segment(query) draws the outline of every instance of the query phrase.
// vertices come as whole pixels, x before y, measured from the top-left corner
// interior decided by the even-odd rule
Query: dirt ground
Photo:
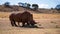
[[[40,17],[39,14],[35,14],[37,15],[33,14],[34,19],[37,23],[37,26],[40,28],[33,28],[21,27],[12,27],[10,23],[9,18],[7,18],[8,12],[7,15],[3,16],[5,13],[0,13],[0,34],[60,34],[60,15],[59,17],[60,14],[52,14],[54,15],[50,14],[40,14]]]
[[[60,24],[58,24],[60,22],[60,20],[54,20],[52,21],[56,22],[55,21],[58,23],[56,24],[56,23],[48,23],[52,20],[45,19],[42,19],[38,21],[41,23],[38,23],[42,25],[38,26],[41,28],[30,28],[18,27],[12,27],[8,18],[0,18],[0,34],[60,34],[60,27],[59,29],[60,25]],[[48,20],[48,21],[47,22],[47,20]],[[44,21],[44,22],[43,23],[43,21]],[[57,28],[56,26],[57,25]]]

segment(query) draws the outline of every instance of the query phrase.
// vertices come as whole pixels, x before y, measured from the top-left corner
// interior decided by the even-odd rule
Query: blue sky
[[[56,7],[56,5],[60,4],[60,0],[0,0],[0,5],[4,4],[6,2],[10,2],[11,5],[15,4],[14,5],[16,4],[17,6],[19,2],[26,3],[34,4],[38,4],[39,6],[39,8],[49,8],[54,7],[52,8]]]

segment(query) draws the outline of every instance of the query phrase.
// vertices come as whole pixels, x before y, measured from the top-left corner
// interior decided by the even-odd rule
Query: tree
[[[10,7],[10,2],[5,2],[4,5],[6,7]]]
[[[31,6],[28,2],[27,7],[27,8],[31,8],[29,7]]]
[[[55,8],[60,14],[60,4],[56,6]]]
[[[19,6],[26,8],[30,8],[31,5],[28,3],[23,3],[19,2],[19,4],[18,2]]]
[[[38,4],[32,4],[33,10],[37,10],[38,8]]]
[[[51,8],[52,11],[54,8]]]
[[[55,9],[60,10],[60,4],[56,6]]]
[[[22,7],[23,7],[24,3],[20,2],[17,4]]]

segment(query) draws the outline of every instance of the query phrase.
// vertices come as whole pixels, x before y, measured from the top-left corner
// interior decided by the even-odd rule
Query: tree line
[[[24,3],[20,2],[19,1],[18,6],[23,7],[27,9],[38,10],[39,7],[38,4],[32,4],[32,5],[28,3]],[[55,8],[51,8],[51,9],[55,9],[56,10],[60,13],[60,4],[58,4],[58,6],[57,4]],[[10,4],[10,2],[5,2],[3,5],[6,7],[11,7]]]
[[[18,6],[23,7],[29,9],[38,10],[39,7],[38,4],[32,4],[32,5],[28,3],[23,3],[19,2],[18,5]],[[10,4],[10,2],[5,2],[3,5],[6,7],[11,7]]]

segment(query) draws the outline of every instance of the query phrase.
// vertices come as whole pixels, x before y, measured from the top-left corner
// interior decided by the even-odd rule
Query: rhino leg
[[[30,24],[28,20],[26,23],[27,23],[27,26],[31,25]]]
[[[32,24],[31,22],[31,26],[34,26],[33,22]]]
[[[20,26],[20,23],[18,21],[18,26]]]
[[[25,25],[25,22],[22,22],[22,27],[26,26]]]
[[[31,26],[35,26],[33,25],[38,24],[33,20],[31,21],[30,22]]]
[[[13,20],[12,22],[11,20],[11,25],[14,26]]]
[[[14,26],[18,27],[17,26],[16,23],[17,22],[13,21]]]

